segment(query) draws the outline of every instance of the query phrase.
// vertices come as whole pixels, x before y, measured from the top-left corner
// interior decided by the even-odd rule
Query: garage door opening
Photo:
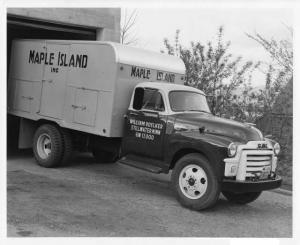
[[[47,22],[47,21],[12,15],[7,15],[7,74],[9,74],[10,54],[11,54],[12,40],[17,39],[45,39],[68,40],[96,40],[96,28],[85,27],[83,26],[60,24],[62,23]],[[13,116],[9,115],[7,117],[7,152],[13,151],[17,149],[18,143],[18,139],[19,119]]]

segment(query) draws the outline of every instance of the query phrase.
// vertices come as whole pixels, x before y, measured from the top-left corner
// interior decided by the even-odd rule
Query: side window
[[[161,94],[159,91],[152,89],[145,89],[144,94],[142,106],[142,109],[160,111],[164,111],[165,109],[163,99]]]

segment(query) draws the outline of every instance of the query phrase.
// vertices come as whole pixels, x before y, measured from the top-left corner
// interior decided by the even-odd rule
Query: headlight
[[[279,143],[275,143],[273,147],[274,152],[276,156],[279,155],[280,151],[280,147]]]
[[[234,157],[236,155],[237,151],[237,144],[233,143],[231,143],[228,147],[228,156],[230,157]]]

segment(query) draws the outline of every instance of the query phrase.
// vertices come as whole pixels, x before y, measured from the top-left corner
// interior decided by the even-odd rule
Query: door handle
[[[47,80],[43,79],[42,82],[47,82],[52,83],[54,81],[51,79]]]
[[[140,115],[136,112],[130,112],[129,114],[135,116],[137,116]]]
[[[75,110],[76,109],[80,108],[82,110],[86,110],[86,106],[80,106],[72,104],[72,106]]]
[[[23,99],[33,100],[33,97],[29,96],[22,96]]]
[[[189,129],[187,127],[182,124],[175,124],[174,126],[174,130],[177,131],[186,131]]]

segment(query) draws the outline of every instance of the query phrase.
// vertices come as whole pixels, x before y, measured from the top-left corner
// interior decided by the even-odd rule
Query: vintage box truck
[[[172,170],[172,186],[181,205],[197,210],[208,208],[215,204],[221,191],[228,200],[242,204],[254,201],[262,191],[279,187],[282,179],[276,174],[277,159],[280,149],[279,144],[264,137],[260,131],[251,125],[217,117],[211,114],[204,93],[197,89],[183,85],[185,78],[185,66],[181,59],[176,57],[138,49],[109,42],[84,41],[40,40],[15,40],[12,45],[8,87],[8,113],[20,119],[19,148],[33,148],[34,155],[38,164],[44,167],[54,167],[68,161],[73,150],[84,150],[91,151],[99,162],[117,162],[155,173],[167,173]]]

